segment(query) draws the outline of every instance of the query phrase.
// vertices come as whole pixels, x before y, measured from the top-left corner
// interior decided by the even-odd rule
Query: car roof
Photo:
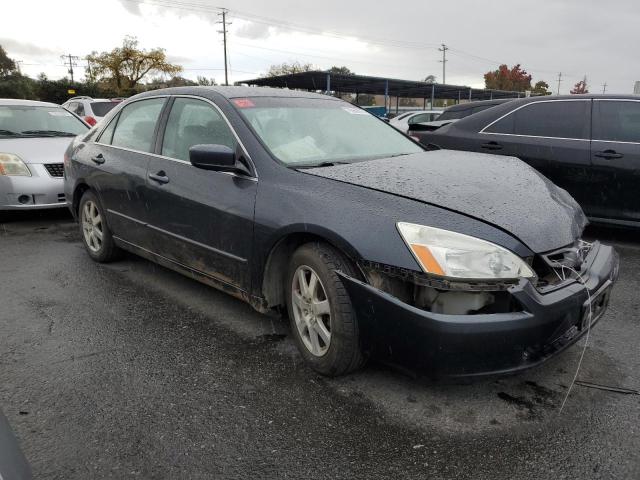
[[[54,103],[37,101],[30,100],[16,99],[12,99],[0,98],[0,105],[23,106],[30,106],[53,107],[59,107],[61,106]]]
[[[474,107],[486,105],[497,105],[511,101],[518,100],[514,98],[508,98],[506,99],[498,99],[478,101],[468,102],[454,105],[445,109],[445,112],[451,111],[466,110]]]
[[[130,98],[143,98],[148,96],[163,95],[193,95],[207,97],[217,94],[227,98],[266,97],[299,98],[309,98],[329,100],[342,101],[341,99],[322,94],[297,90],[292,90],[284,88],[256,87],[240,86],[195,86],[191,87],[177,87],[154,90],[139,94]]]

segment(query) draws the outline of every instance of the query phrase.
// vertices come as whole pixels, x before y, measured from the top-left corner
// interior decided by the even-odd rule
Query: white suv
[[[86,96],[79,96],[71,98],[61,106],[79,116],[92,126],[96,124],[101,119],[113,108],[123,100],[121,99],[96,99]]]

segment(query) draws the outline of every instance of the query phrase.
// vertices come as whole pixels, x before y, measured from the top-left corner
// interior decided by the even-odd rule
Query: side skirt
[[[261,313],[273,313],[273,310],[269,308],[265,299],[261,297],[256,297],[251,295],[235,286],[206,273],[167,258],[163,256],[139,246],[124,240],[120,237],[114,236],[114,240],[117,246],[129,252],[177,272],[212,287],[229,294],[249,304],[256,310]]]

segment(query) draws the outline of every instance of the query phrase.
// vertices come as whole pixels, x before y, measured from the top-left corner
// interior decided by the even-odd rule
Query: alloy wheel
[[[85,203],[82,212],[82,219],[81,217],[85,242],[90,251],[95,253],[99,252],[102,247],[103,237],[103,226],[101,216],[96,204],[90,200]]]
[[[320,357],[326,354],[329,348],[331,340],[331,320],[330,305],[323,285],[317,273],[311,268],[305,265],[300,265],[294,273],[291,289],[293,311],[295,323],[302,342],[309,352],[315,356]]]

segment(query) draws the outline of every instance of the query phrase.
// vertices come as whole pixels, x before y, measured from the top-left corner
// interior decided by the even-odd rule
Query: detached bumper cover
[[[611,288],[618,276],[618,257],[612,247],[596,244],[586,259],[587,271],[583,276],[584,284],[574,282],[543,295],[525,278],[508,290],[523,306],[523,310],[518,312],[470,315],[447,315],[428,312],[404,303],[396,298],[369,285],[341,274],[357,315],[363,339],[377,357],[392,362],[428,370],[434,374],[465,376],[506,373],[533,367],[573,344],[587,332],[590,304],[591,308],[591,327],[601,318],[608,304]]]

